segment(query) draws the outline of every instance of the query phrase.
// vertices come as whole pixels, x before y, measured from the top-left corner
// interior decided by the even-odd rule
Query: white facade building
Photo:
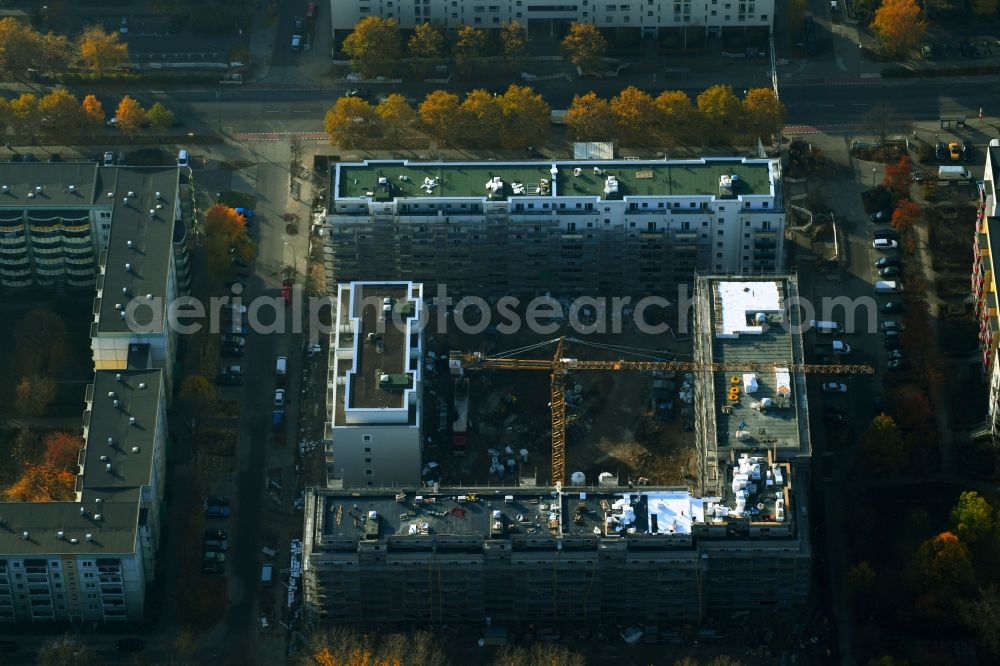
[[[572,22],[591,23],[600,28],[640,28],[644,34],[655,34],[660,28],[696,28],[717,34],[722,28],[763,26],[771,27],[774,17],[774,0],[743,1],[731,0],[628,0],[624,2],[603,0],[330,0],[331,25],[336,35],[350,31],[359,20],[368,16],[398,19],[401,29],[413,29],[417,24],[429,22],[452,30],[464,25],[495,29],[516,20],[529,30],[559,31],[560,27]]]
[[[419,325],[424,310],[422,285],[409,282],[356,282],[340,285],[337,293],[335,322],[330,345],[330,377],[327,389],[327,417],[325,443],[328,486],[341,488],[366,487],[386,488],[420,483],[422,442],[421,427],[423,332]]]

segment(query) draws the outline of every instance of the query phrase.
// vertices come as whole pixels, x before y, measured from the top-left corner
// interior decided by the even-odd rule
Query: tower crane
[[[480,352],[450,352],[449,364],[452,369],[481,370],[489,369],[500,370],[545,371],[550,373],[550,391],[552,458],[552,484],[565,484],[565,461],[566,417],[564,385],[565,377],[569,371],[613,371],[756,372],[772,371],[779,368],[795,373],[832,374],[836,375],[853,374],[873,375],[875,370],[870,366],[862,364],[817,364],[793,363],[725,362],[669,361],[652,356],[645,360],[590,360],[563,356],[564,341],[622,352],[623,348],[597,344],[562,336],[558,338],[493,356],[486,356]],[[555,343],[556,348],[552,358],[520,358],[513,355]],[[641,350],[646,354],[653,353],[648,350]]]

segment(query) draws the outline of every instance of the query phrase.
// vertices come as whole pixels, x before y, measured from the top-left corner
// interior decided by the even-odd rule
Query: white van
[[[183,167],[188,165],[189,159],[189,155],[187,149],[181,149],[177,155],[177,165]]]
[[[875,281],[875,292],[879,294],[898,293],[902,291],[902,284],[897,281]]]
[[[262,586],[268,587],[272,584],[273,574],[273,566],[270,564],[263,564],[261,570],[261,577],[260,581]]]
[[[275,375],[277,377],[284,377],[287,373],[287,357],[283,356],[280,356],[276,358]]]
[[[972,174],[966,167],[960,166],[940,166],[938,172],[938,179],[945,181],[968,181],[972,179]]]
[[[839,323],[831,321],[825,321],[811,320],[808,326],[820,334],[830,335],[843,333],[843,328]]]

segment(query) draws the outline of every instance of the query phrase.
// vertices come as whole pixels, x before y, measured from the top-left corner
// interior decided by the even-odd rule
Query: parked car
[[[893,331],[902,331],[905,327],[902,323],[892,320],[886,320],[881,323],[881,329],[886,332]]]
[[[48,162],[53,163],[60,163],[63,161],[61,155],[58,153],[52,153],[49,157]]]
[[[295,17],[293,25],[293,33],[296,35],[303,35],[305,27],[303,19],[299,17]]]
[[[971,141],[965,140],[962,145],[962,157],[965,162],[973,162],[975,159],[975,149]]]
[[[890,359],[900,360],[904,358],[904,351],[900,349],[901,350],[892,350],[887,353],[887,357]]]
[[[280,389],[275,389],[274,398],[274,405],[277,407],[283,407],[285,403],[285,389],[278,388]]]
[[[914,169],[911,174],[913,182],[922,182],[927,179],[927,174],[922,170],[918,169]]]
[[[231,509],[227,506],[209,505],[205,507],[205,516],[213,518],[228,518],[231,514]]]
[[[895,240],[878,238],[873,241],[872,245],[874,249],[881,250],[892,250],[898,248],[898,242]]]
[[[885,339],[884,344],[886,350],[889,351],[898,350],[902,348],[901,341],[897,338],[890,337]]]
[[[942,142],[937,142],[935,149],[935,156],[938,162],[944,162],[948,160],[949,154],[947,146]]]
[[[203,553],[203,562],[208,563],[224,563],[226,560],[226,554],[216,551],[207,551]]]
[[[905,360],[901,358],[897,358],[891,359],[887,362],[887,368],[891,370],[895,370],[902,369],[905,364]]]
[[[957,142],[950,142],[948,145],[949,157],[951,161],[958,161],[961,159],[961,155],[959,145]]]
[[[888,278],[897,277],[901,275],[901,271],[900,266],[896,265],[890,265],[878,269],[878,273],[880,277]]]
[[[290,47],[292,51],[299,51],[301,47],[302,37],[299,35],[293,35],[291,39],[291,47]]]
[[[885,313],[902,312],[904,308],[902,301],[888,301],[880,306],[879,310]]]
[[[871,214],[870,218],[871,222],[875,223],[879,223],[890,222],[892,215],[892,211],[888,211],[882,210]]]
[[[239,335],[223,334],[220,339],[220,344],[225,345],[243,347],[246,343],[246,338]]]
[[[898,339],[900,336],[900,331],[897,329],[883,329],[883,333],[886,339]]]
[[[221,564],[217,563],[203,563],[201,570],[203,574],[220,574],[224,573],[224,568]]]
[[[137,638],[124,638],[117,641],[115,645],[116,650],[126,652],[136,652],[144,649],[144,640]]]
[[[203,543],[203,549],[206,551],[211,551],[220,552],[228,550],[228,545],[227,541],[221,540],[212,540],[206,539]]]
[[[23,156],[24,162],[29,163],[33,163],[38,161],[35,155],[30,152],[26,152]]]
[[[241,365],[235,364],[234,365],[224,366],[221,371],[222,374],[241,376],[243,375],[243,370]]]
[[[827,382],[822,385],[822,389],[824,392],[839,393],[847,393],[847,387],[845,384],[834,382]]]
[[[228,535],[227,530],[218,528],[205,529],[205,539],[216,539],[224,541],[228,539]]]
[[[898,234],[895,230],[889,229],[886,229],[873,232],[873,239],[883,239],[898,240]]]
[[[344,97],[355,97],[361,99],[368,99],[371,94],[369,90],[362,88],[349,90],[345,93]]]
[[[237,386],[242,385],[243,379],[241,375],[221,374],[216,375],[215,382],[216,384],[221,385]]]
[[[891,266],[901,266],[901,260],[897,257],[886,256],[880,258],[874,262],[874,267],[879,269]]]
[[[220,346],[220,355],[224,357],[235,358],[242,358],[245,352],[243,347],[239,346],[223,345],[225,346]]]
[[[114,152],[108,151],[103,154],[103,166],[113,166],[115,163],[115,157]]]

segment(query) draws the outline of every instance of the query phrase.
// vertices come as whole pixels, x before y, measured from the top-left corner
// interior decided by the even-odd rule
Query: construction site
[[[451,353],[464,352],[521,359],[552,360],[560,337],[566,337],[560,355],[584,360],[609,361],[626,357],[639,360],[666,361],[692,358],[692,337],[676,334],[674,325],[665,333],[652,335],[638,331],[629,308],[623,310],[621,332],[580,334],[566,317],[552,319],[559,329],[551,334],[536,334],[524,326],[516,333],[501,334],[494,325],[477,335],[462,333],[455,325],[439,332],[432,317],[425,344],[435,357],[425,365],[424,473],[442,485],[551,485],[552,431],[550,371],[511,366],[511,369],[476,369],[448,364]],[[601,474],[609,474],[618,483],[697,486],[698,462],[694,451],[693,375],[672,371],[570,371],[562,378],[565,397],[566,476],[583,474],[586,482],[596,484]],[[580,322],[590,325],[598,315],[595,308],[581,308]],[[661,321],[676,314],[662,310],[654,315]],[[568,314],[571,302],[564,299],[561,310]],[[491,321],[498,321],[494,308]]]

